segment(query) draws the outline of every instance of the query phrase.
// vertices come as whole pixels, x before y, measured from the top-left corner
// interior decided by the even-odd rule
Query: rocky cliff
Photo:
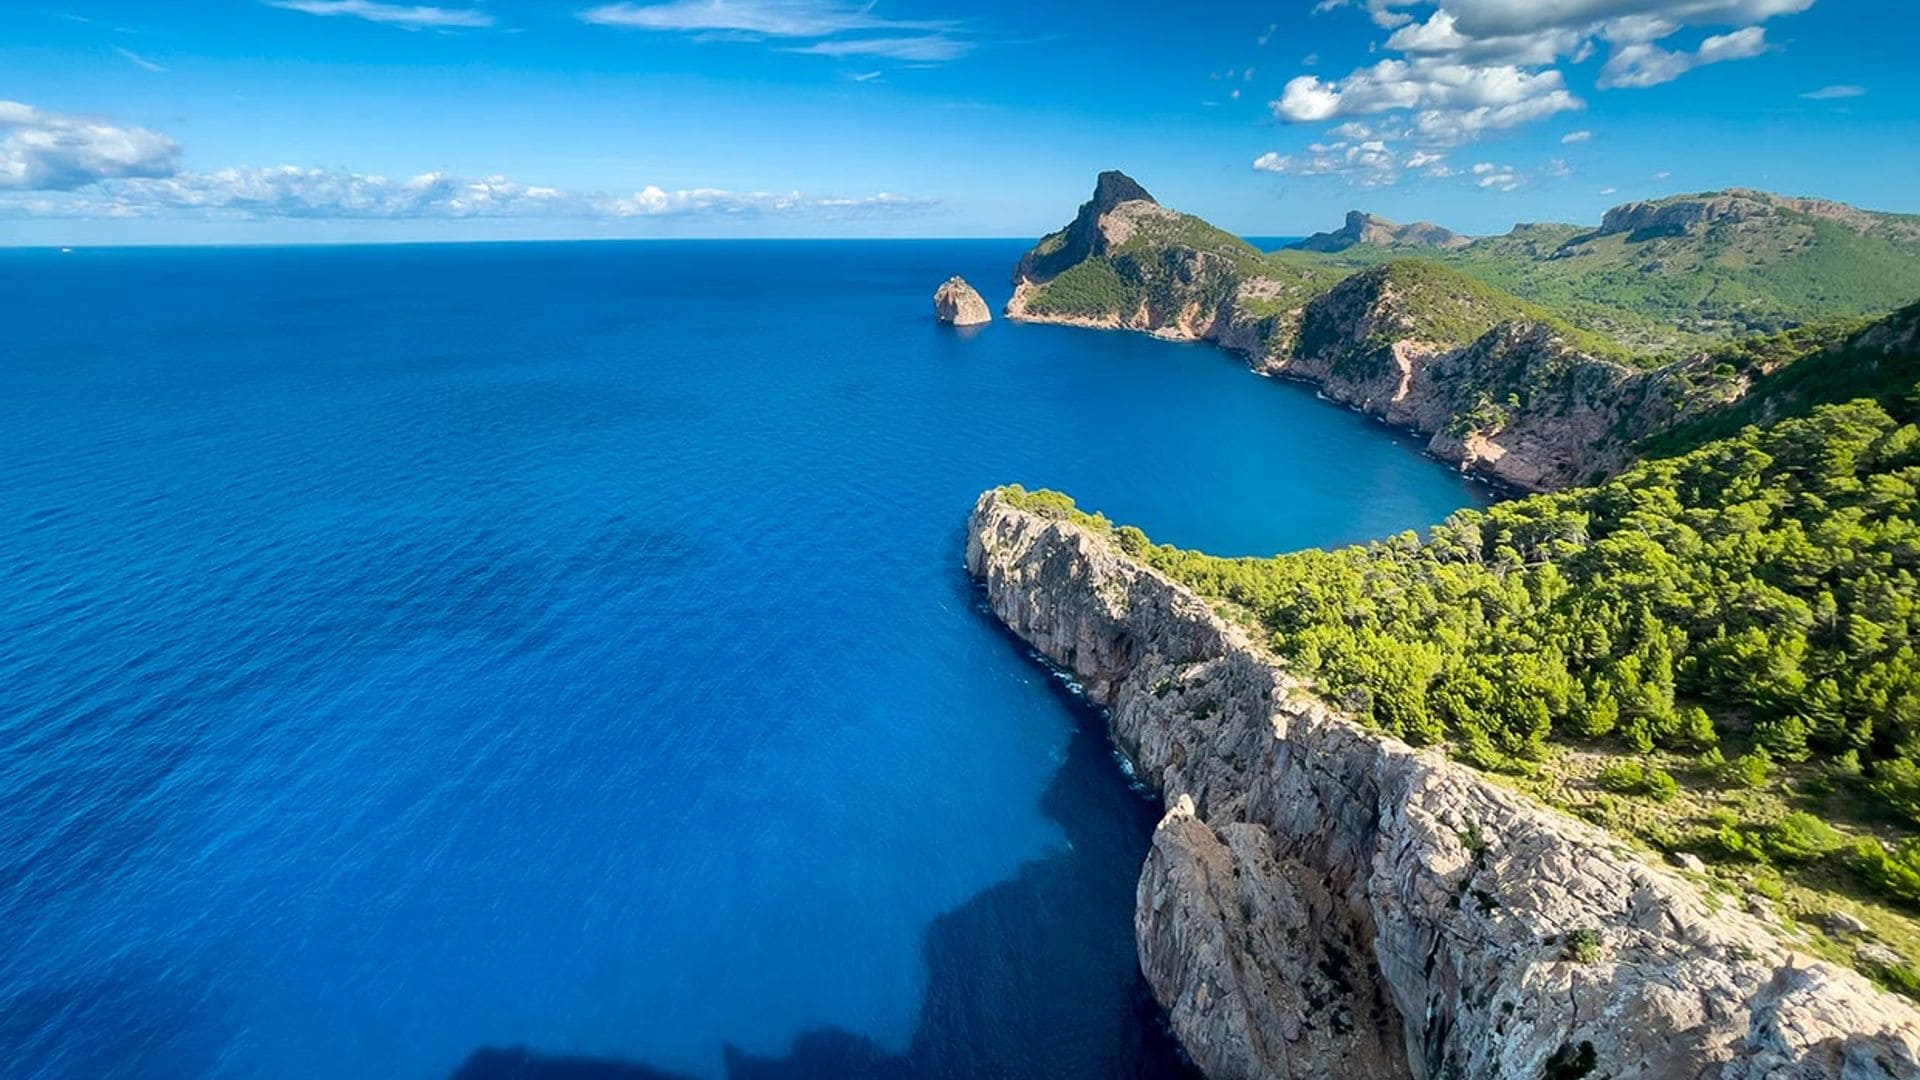
[[[1320,252],[1341,252],[1357,246],[1445,249],[1464,247],[1472,242],[1471,238],[1428,222],[1398,224],[1372,214],[1356,210],[1348,213],[1341,229],[1315,234],[1290,246],[1300,250]]]
[[[1142,968],[1192,1058],[1211,1078],[1665,1078],[1890,1080],[1920,1076],[1920,1014],[1850,972],[1789,952],[1761,926],[1579,822],[1542,808],[1435,754],[1375,735],[1321,706],[1254,642],[1186,590],[1125,556],[1105,531],[1023,509],[1003,493],[985,494],[971,517],[966,561],[997,616],[1107,708],[1113,740],[1168,805],[1140,880],[1135,923]]]
[[[1860,234],[1879,232],[1909,243],[1920,239],[1920,220],[1911,216],[1874,213],[1831,200],[1780,196],[1741,187],[1728,190],[1630,203],[1607,210],[1596,236],[1625,233],[1647,236],[1701,234],[1716,226],[1735,226],[1748,222],[1797,217],[1831,221]]]
[[[934,295],[935,316],[939,321],[957,326],[971,326],[990,322],[992,317],[990,309],[978,292],[960,276],[950,278],[938,287]]]

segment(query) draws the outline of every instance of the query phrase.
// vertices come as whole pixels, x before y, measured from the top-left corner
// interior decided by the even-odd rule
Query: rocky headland
[[[1068,226],[1042,239],[1017,265],[1007,315],[1013,319],[1145,332],[1173,340],[1213,342],[1239,355],[1258,373],[1309,382],[1329,399],[1426,437],[1432,455],[1524,491],[1551,491],[1618,472],[1651,436],[1736,401],[1767,373],[1766,363],[1731,365],[1708,343],[1656,362],[1494,283],[1590,272],[1609,282],[1613,260],[1630,263],[1633,290],[1640,275],[1724,273],[1686,261],[1745,244],[1749,262],[1856,241],[1882,253],[1920,238],[1920,224],[1829,203],[1740,191],[1632,204],[1609,212],[1600,230],[1523,225],[1507,236],[1474,241],[1425,223],[1402,227],[1355,211],[1343,229],[1267,254],[1193,216],[1166,208],[1124,173],[1107,172]],[[1662,317],[1627,286],[1615,286],[1611,305],[1585,301],[1579,309],[1594,325],[1642,327]],[[1890,274],[1920,282],[1920,248],[1900,248]],[[1760,282],[1784,278],[1795,264],[1779,264]]]
[[[1047,659],[1072,674],[1107,712],[1112,740],[1167,805],[1139,884],[1135,920],[1141,966],[1188,1052],[1208,1077],[1663,1078],[1890,1080],[1920,1076],[1920,1014],[1852,972],[1793,952],[1756,920],[1582,822],[1541,807],[1464,766],[1369,731],[1318,702],[1272,655],[1192,593],[1125,554],[1103,522],[1033,508],[1001,491],[981,497],[970,518],[966,562],[997,618]]]

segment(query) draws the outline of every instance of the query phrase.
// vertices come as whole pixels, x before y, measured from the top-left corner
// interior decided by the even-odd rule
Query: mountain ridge
[[[1368,212],[1353,210],[1347,214],[1344,225],[1340,229],[1315,234],[1287,246],[1299,250],[1330,253],[1343,251],[1360,245],[1417,249],[1443,249],[1463,247],[1473,242],[1471,238],[1426,221],[1401,225]]]

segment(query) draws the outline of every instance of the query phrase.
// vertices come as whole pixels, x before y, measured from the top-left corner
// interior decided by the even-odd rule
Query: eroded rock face
[[[966,561],[1000,620],[1052,661],[1071,671],[1109,712],[1111,736],[1168,804],[1139,884],[1136,926],[1141,966],[1189,1053],[1210,1078],[1553,1077],[1887,1080],[1920,1076],[1920,1014],[1852,972],[1789,952],[1750,916],[1709,902],[1683,880],[1640,859],[1597,830],[1492,784],[1468,768],[1370,732],[1319,704],[1273,659],[1191,593],[1121,554],[1104,536],[1017,508],[991,492],[974,507]]]
[[[1102,218],[1124,203],[1138,202],[1157,205],[1151,195],[1133,179],[1118,171],[1107,171],[1099,174],[1092,197],[1080,206],[1073,221],[1064,228],[1046,237],[1022,258],[1014,273],[1015,285],[1027,280],[1045,280],[1101,251],[1103,242],[1100,225]]]
[[[977,291],[961,277],[956,276],[950,278],[937,289],[933,299],[936,317],[942,322],[958,326],[978,325],[990,322],[992,317],[989,307]]]
[[[1629,233],[1644,237],[1698,233],[1716,226],[1736,226],[1745,222],[1771,217],[1782,212],[1827,220],[1860,232],[1879,230],[1910,238],[1920,233],[1914,222],[1866,212],[1846,204],[1828,200],[1782,196],[1743,188],[1630,203],[1607,210],[1597,234]]]

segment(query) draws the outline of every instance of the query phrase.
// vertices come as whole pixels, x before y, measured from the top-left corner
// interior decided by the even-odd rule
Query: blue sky
[[[1607,205],[1670,192],[1745,185],[1920,213],[1920,85],[1909,56],[1920,12],[1895,0],[1334,0],[1241,4],[780,0],[452,0],[419,4],[356,0],[21,0],[0,10],[0,243],[239,242],[661,236],[1030,236],[1060,224],[1103,168],[1125,168],[1165,201],[1251,235],[1291,235],[1332,226],[1349,207],[1487,233],[1521,220],[1594,220]]]

